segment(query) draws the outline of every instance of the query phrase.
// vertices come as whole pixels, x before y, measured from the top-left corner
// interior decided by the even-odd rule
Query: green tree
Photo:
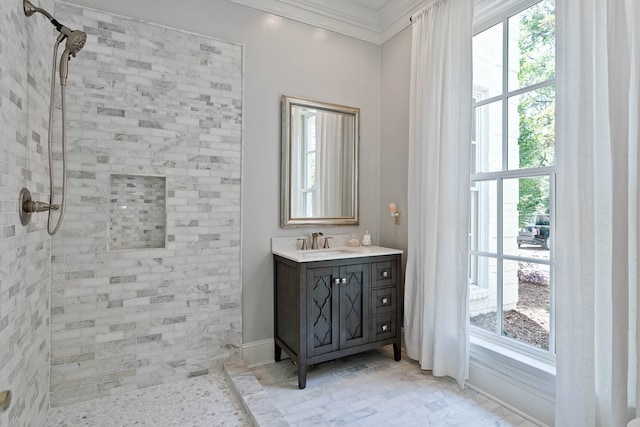
[[[548,85],[520,95],[518,100],[519,132],[518,142],[520,159],[519,167],[524,168],[548,166],[555,164],[555,85]],[[555,14],[554,0],[545,0],[519,15],[520,32],[518,42],[520,53],[520,60],[518,77],[520,88],[551,79],[555,76]],[[520,228],[532,220],[536,213],[549,213],[549,179],[531,178],[520,179],[520,196],[518,206]]]

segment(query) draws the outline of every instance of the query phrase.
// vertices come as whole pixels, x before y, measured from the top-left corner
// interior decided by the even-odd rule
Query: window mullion
[[[506,94],[508,98],[523,94],[524,93],[531,92],[544,87],[551,86],[555,84],[555,78],[553,78],[548,80],[520,88],[512,90],[512,91]]]
[[[503,50],[502,85],[502,170],[505,171],[509,169],[508,165],[509,160],[508,155],[508,118],[509,114],[508,107],[508,89],[509,67],[509,58],[508,54],[509,42],[509,20],[505,19],[503,22]]]
[[[497,307],[496,311],[497,329],[498,336],[502,336],[504,332],[504,313],[503,309],[504,305],[504,261],[503,257],[504,251],[504,186],[503,178],[498,178],[497,183],[497,231],[497,251],[498,255],[497,264]],[[502,80],[502,171],[508,170],[509,159],[508,154],[508,79],[509,73],[508,50],[509,34],[508,19],[505,18],[503,22],[503,47],[502,51],[503,55]]]
[[[503,336],[503,302],[504,296],[503,287],[504,283],[503,270],[503,207],[503,179],[497,179],[497,195],[496,199],[497,205],[497,228],[496,232],[497,238],[496,246],[498,255],[496,264],[497,272],[496,282],[497,290],[497,307],[496,311],[497,333],[499,336]]]
[[[556,174],[552,173],[549,180],[550,186],[550,232],[551,240],[549,248],[551,262],[549,276],[549,350],[551,354],[556,354],[556,344],[555,339],[556,335],[555,330],[556,313],[555,296],[556,292],[555,279],[555,240],[556,232],[555,228],[556,208],[555,198],[556,182]]]
[[[507,171],[483,172],[474,174],[471,175],[471,181],[474,182],[494,180],[498,178],[508,179],[509,178],[515,178],[530,177],[543,176],[555,173],[555,166],[545,166],[541,167],[509,170]]]

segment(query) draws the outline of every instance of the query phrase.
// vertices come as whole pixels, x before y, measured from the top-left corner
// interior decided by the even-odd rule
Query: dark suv
[[[535,220],[533,224],[525,227],[520,230],[517,239],[518,248],[519,247],[524,244],[529,245],[539,246],[544,249],[549,249],[550,233],[549,218],[549,214],[540,214],[535,216]]]

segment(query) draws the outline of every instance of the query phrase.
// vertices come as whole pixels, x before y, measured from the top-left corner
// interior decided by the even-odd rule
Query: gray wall
[[[380,203],[383,215],[380,221],[380,245],[401,249],[405,251],[403,258],[403,271],[406,261],[407,239],[407,218],[408,145],[409,133],[409,98],[411,54],[411,27],[407,27],[381,46],[381,134],[380,155],[381,159],[380,170]],[[387,206],[392,202],[396,203],[397,207],[401,212],[399,225],[395,224],[394,219],[387,215]]]
[[[36,200],[47,200],[48,196],[46,125],[48,121],[48,98],[42,95],[48,93],[51,49],[51,28],[48,21],[36,16],[28,19],[23,13],[21,0],[0,0],[0,390],[8,389],[12,391],[13,401],[9,411],[0,414],[0,426],[42,425],[48,408],[48,391],[50,335],[50,240],[45,230],[46,215],[40,213],[28,227],[21,226],[17,211],[19,190],[27,186]],[[51,8],[51,1],[42,1],[42,7]]]
[[[312,229],[279,229],[280,96],[284,94],[337,103],[361,108],[361,234],[367,229],[373,233],[374,244],[380,240],[377,233],[381,211],[378,194],[379,178],[379,99],[380,95],[379,46],[285,19],[222,0],[191,0],[178,2],[173,0],[110,0],[79,0],[75,3],[242,44],[244,48],[244,88],[242,202],[242,227],[243,343],[249,343],[273,338],[272,313],[272,259],[270,253],[270,238],[276,236],[293,236],[311,233]],[[329,234],[350,231],[344,228],[327,228],[321,231]]]

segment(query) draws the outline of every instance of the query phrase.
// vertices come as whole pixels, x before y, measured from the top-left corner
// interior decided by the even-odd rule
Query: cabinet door
[[[360,264],[356,265],[341,266],[339,271],[340,281],[339,287],[340,299],[340,348],[346,348],[369,343],[370,321],[370,286],[369,275],[370,269],[369,264]]]
[[[334,284],[334,277],[338,278],[339,268],[326,267],[307,269],[307,335],[306,342],[309,356],[318,355],[337,350],[339,346],[339,284]]]

